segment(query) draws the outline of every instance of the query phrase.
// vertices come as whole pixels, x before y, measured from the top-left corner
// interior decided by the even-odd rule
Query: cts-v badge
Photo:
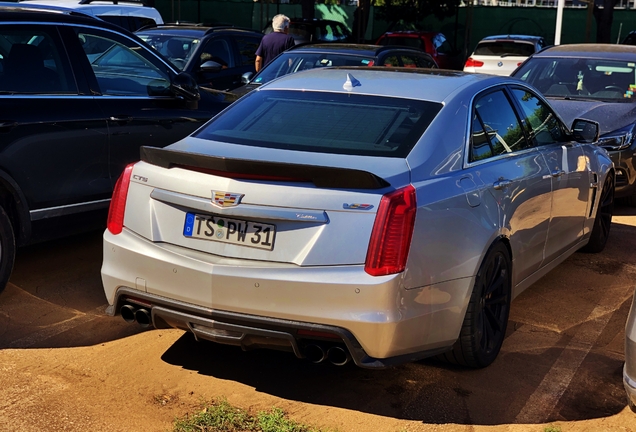
[[[220,191],[212,191],[212,203],[220,207],[226,207],[237,206],[244,195],[245,194],[240,194],[224,192]]]

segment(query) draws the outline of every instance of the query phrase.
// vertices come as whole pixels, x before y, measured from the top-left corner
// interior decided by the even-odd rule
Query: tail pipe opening
[[[320,363],[326,360],[327,356],[326,351],[319,345],[315,344],[307,345],[304,351],[304,354],[308,360],[309,360],[313,363]]]
[[[152,322],[152,319],[149,311],[145,309],[138,309],[135,313],[135,318],[137,322],[141,327],[146,328],[150,326]]]
[[[123,305],[120,310],[120,313],[122,317],[126,322],[131,323],[135,322],[136,318],[135,317],[135,309],[133,306],[129,305]]]
[[[349,352],[345,348],[338,346],[331,346],[327,351],[327,359],[333,364],[337,366],[342,366],[346,364],[351,360],[351,356]]]

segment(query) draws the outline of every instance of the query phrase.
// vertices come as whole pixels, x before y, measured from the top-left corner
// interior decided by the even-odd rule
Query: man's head
[[[279,15],[274,16],[272,22],[273,30],[277,32],[287,32],[289,28],[290,20],[288,17],[282,14],[277,14]]]

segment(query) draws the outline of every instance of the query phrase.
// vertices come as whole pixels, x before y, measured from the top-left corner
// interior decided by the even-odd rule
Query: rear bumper
[[[364,272],[363,266],[305,267],[221,258],[170,245],[153,243],[125,229],[117,236],[105,232],[102,277],[111,315],[116,315],[125,303],[149,309],[153,324],[159,328],[172,327],[190,331],[200,338],[249,348],[266,347],[291,350],[299,357],[303,357],[303,346],[308,340],[344,344],[358,366],[375,368],[434,355],[449,349],[458,337],[473,283],[473,278],[455,280],[433,286],[407,290],[402,287],[402,275],[372,277]],[[308,336],[299,330],[328,333],[337,339]]]

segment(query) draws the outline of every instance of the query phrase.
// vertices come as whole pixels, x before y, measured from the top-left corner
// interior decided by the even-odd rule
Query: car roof
[[[566,44],[549,47],[533,55],[534,58],[551,57],[589,58],[594,59],[636,60],[636,46],[617,44]]]
[[[484,74],[479,74],[433,69],[398,68],[338,67],[313,69],[285,75],[260,87],[254,91],[281,90],[290,90],[317,91],[343,93],[367,94],[408,99],[415,99],[442,102],[455,92],[465,87],[474,85],[481,89],[492,85],[505,83],[516,84],[520,83],[518,79]],[[355,86],[349,91],[343,87],[347,80],[347,75],[358,81],[359,85]]]
[[[385,46],[369,44],[330,43],[318,43],[316,44],[300,44],[293,47],[288,51],[307,53],[339,53],[351,55],[368,56],[376,56],[386,51],[410,51],[429,56],[422,50],[415,48],[389,45]]]
[[[195,24],[186,24],[173,23],[169,24],[166,24],[154,26],[147,26],[138,30],[137,33],[156,33],[168,35],[196,37],[202,37],[208,33],[224,31],[230,32],[253,33],[260,35],[262,34],[260,32],[248,29],[238,27],[221,25],[222,26],[210,26]]]
[[[29,5],[22,3],[0,2],[0,19],[5,21],[28,22],[32,22],[35,20],[39,22],[59,22],[79,24],[97,25],[101,27],[113,30],[120,33],[131,34],[121,27],[102,20],[92,15],[76,10],[57,6],[35,5]]]
[[[512,34],[508,34],[506,35],[494,35],[485,37],[479,42],[484,41],[505,40],[509,40],[516,41],[514,40],[534,42],[544,39],[540,36],[526,35]]]
[[[19,5],[38,6],[36,5],[61,7],[81,11],[93,15],[120,15],[150,18],[159,22],[163,22],[160,13],[154,8],[140,1],[130,0],[97,0],[93,1],[89,0],[20,0]]]

